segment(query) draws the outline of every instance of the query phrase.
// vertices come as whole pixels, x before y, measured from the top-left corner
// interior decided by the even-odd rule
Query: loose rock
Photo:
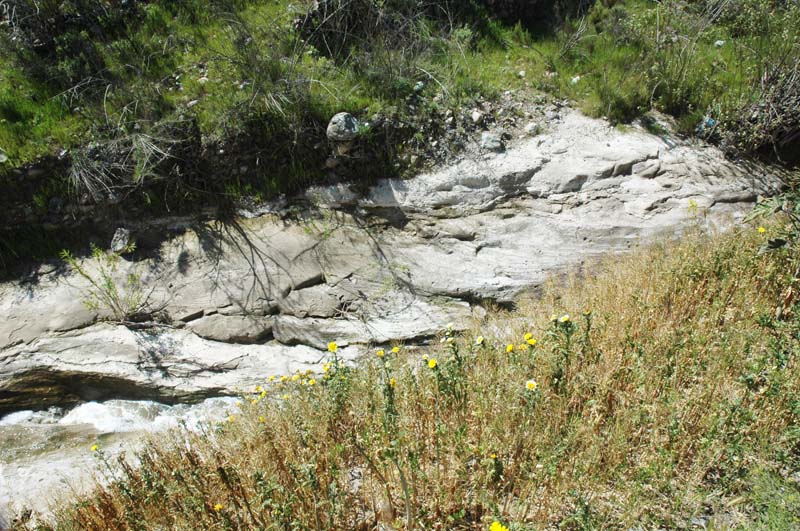
[[[505,148],[504,142],[499,134],[491,132],[483,132],[481,136],[480,144],[481,148],[489,151],[496,152],[503,152]]]
[[[130,230],[122,227],[119,227],[115,232],[111,241],[110,247],[112,252],[117,253],[122,253],[128,250],[132,243]]]
[[[333,142],[350,142],[356,138],[358,131],[358,120],[352,114],[345,112],[340,112],[332,117],[327,127],[326,133],[329,140]]]

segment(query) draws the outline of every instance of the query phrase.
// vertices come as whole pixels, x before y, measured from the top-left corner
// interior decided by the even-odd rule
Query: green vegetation
[[[117,279],[122,253],[130,253],[134,251],[134,245],[129,245],[120,253],[104,250],[92,245],[92,262],[82,263],[75,259],[68,250],[62,250],[61,257],[71,270],[88,281],[92,287],[87,289],[84,299],[84,303],[88,309],[99,311],[101,315],[106,315],[115,320],[123,322],[149,317],[149,298],[141,284],[141,276],[134,270],[126,273],[124,283]]]
[[[425,146],[444,134],[443,113],[465,107],[478,98],[494,98],[506,90],[539,90],[576,100],[588,113],[626,122],[655,107],[679,118],[682,130],[692,133],[706,115],[718,123],[701,131],[738,153],[793,147],[797,139],[800,6],[775,0],[706,1],[653,3],[643,0],[603,1],[590,6],[576,2],[543,2],[536,18],[513,1],[489,2],[336,1],[321,2],[315,12],[311,2],[241,0],[128,2],[118,5],[99,0],[33,3],[29,0],[4,0],[0,66],[0,147],[9,159],[0,172],[69,150],[71,187],[49,185],[49,193],[88,192],[99,202],[107,189],[120,189],[128,200],[172,209],[217,197],[266,196],[295,189],[324,177],[325,158],[331,153],[323,132],[329,116],[343,109],[379,125],[362,138],[364,157],[371,159],[350,175],[363,178],[414,171],[403,152],[429,153]]]
[[[719,236],[690,235],[681,243],[666,243],[598,264],[592,277],[575,277],[548,286],[540,299],[521,302],[515,313],[496,311],[470,331],[445,330],[435,347],[375,350],[355,366],[340,364],[334,343],[322,372],[285,375],[256,388],[227,420],[199,434],[184,432],[170,443],[162,436],[139,454],[137,468],[109,463],[109,485],[63,507],[54,525],[36,529],[373,529],[379,524],[394,529],[488,529],[545,530],[689,528],[698,519],[710,529],[775,530],[799,527],[800,403],[800,303],[798,291],[797,211],[792,218],[773,219]]]
[[[481,129],[495,123],[499,115],[478,126],[469,119],[472,109],[489,100],[499,110],[504,92],[513,91],[513,99],[530,102],[539,93],[570,100],[585,112],[623,124],[655,109],[675,116],[680,131],[717,141],[732,155],[765,155],[795,165],[800,137],[800,5],[779,0],[678,1],[606,0],[592,4],[576,1],[471,0],[464,2],[400,0],[327,0],[322,2],[277,0],[154,0],[146,2],[0,0],[0,161],[0,180],[5,192],[0,203],[0,268],[5,273],[26,259],[54,257],[48,240],[71,241],[95,210],[122,211],[137,218],[172,213],[193,214],[210,205],[228,212],[232,206],[299,191],[311,183],[345,179],[367,184],[377,177],[409,175],[455,156]],[[361,122],[360,134],[346,152],[340,152],[326,138],[327,121],[338,111],[352,112]],[[17,235],[23,226],[26,233],[44,234],[33,242]]]

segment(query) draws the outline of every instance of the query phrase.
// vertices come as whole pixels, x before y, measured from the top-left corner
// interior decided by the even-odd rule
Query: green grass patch
[[[32,81],[21,71],[12,64],[8,57],[0,57],[0,148],[9,159],[5,166],[17,166],[43,156],[54,155],[61,149],[88,141],[85,128],[88,122],[79,114],[72,112],[64,102],[51,91]]]

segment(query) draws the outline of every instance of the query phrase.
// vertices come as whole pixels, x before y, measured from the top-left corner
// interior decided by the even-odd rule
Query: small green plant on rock
[[[149,293],[145,293],[139,273],[131,272],[126,274],[123,281],[118,273],[121,257],[121,253],[106,251],[92,244],[91,249],[92,260],[97,266],[96,270],[91,269],[74,257],[70,251],[62,249],[60,256],[69,266],[72,270],[90,283],[84,298],[84,303],[89,310],[106,311],[110,313],[114,321],[137,321],[150,315],[149,306]],[[134,251],[134,246],[130,245],[121,252],[130,252]]]

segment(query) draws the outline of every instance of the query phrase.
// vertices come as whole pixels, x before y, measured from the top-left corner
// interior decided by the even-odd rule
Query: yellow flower
[[[522,351],[524,351],[523,352],[528,350],[528,344],[521,344],[516,346],[517,350]]]
[[[509,343],[506,348],[506,352],[509,353],[513,352],[514,348],[514,345],[511,343]]]
[[[525,334],[524,337],[525,340],[528,341],[533,337],[532,333],[529,332]]]
[[[385,355],[385,350],[381,349],[380,349],[376,351],[376,356],[380,358],[384,357]]]
[[[227,419],[229,423],[230,422],[231,423],[235,421],[235,416],[233,415],[229,415]]]
[[[270,377],[269,375],[268,381],[270,382],[274,382],[276,378],[275,375],[271,375]]]
[[[389,380],[389,385],[392,389],[393,388],[396,386],[396,379],[393,377],[392,376]]]
[[[325,363],[323,366],[323,372],[326,373],[330,371],[331,367],[331,363]]]
[[[482,345],[484,342],[484,337],[482,336],[478,336],[475,341],[475,344],[478,345]]]
[[[537,340],[534,338],[528,338],[526,343],[532,347],[536,345],[537,344]]]
[[[251,403],[255,405],[256,404],[258,404],[259,400],[259,398],[253,398],[251,401]]]
[[[338,346],[336,342],[330,342],[327,347],[329,352],[334,353],[336,353],[338,349]]]
[[[494,521],[490,526],[490,531],[509,531],[509,528],[503,525],[499,522],[498,521]]]
[[[400,349],[400,347],[398,346],[396,346],[391,349],[391,352],[395,354],[399,353]]]
[[[428,360],[428,367],[431,369],[435,369],[437,366],[437,360],[434,358],[432,358]]]
[[[497,458],[497,457],[496,453],[491,453],[490,456],[491,459],[494,460]]]
[[[266,390],[262,390],[259,396],[260,398],[264,398],[265,397],[267,393]]]
[[[538,385],[538,383],[533,379],[531,379],[527,381],[525,385],[527,390],[531,391],[535,391],[537,389]]]
[[[262,391],[263,391],[263,387],[261,385],[257,385],[259,386],[256,386],[254,392],[259,393]]]
[[[299,374],[295,374],[291,377],[291,381],[296,382],[300,379],[300,375]]]
[[[314,380],[313,378],[309,380],[308,383],[309,386],[313,386],[317,383],[315,379]]]
[[[218,503],[213,506],[214,511],[218,512],[222,510],[223,509],[223,505],[219,503]]]
[[[758,229],[757,229],[760,234],[764,234],[766,231],[766,230],[763,226],[759,226]]]
[[[288,380],[288,376],[284,375],[283,374],[280,378],[280,382],[286,382]]]
[[[285,394],[281,397],[285,400],[287,400],[291,397],[290,396],[289,394]]]
[[[584,315],[588,317],[589,316],[591,315],[592,311],[591,309],[587,309],[584,311]]]
[[[265,417],[263,416],[259,416],[258,418],[258,422],[261,423],[265,423]]]
[[[99,446],[96,444],[95,444],[91,446],[90,450],[93,452],[97,452],[99,450]]]
[[[570,316],[566,314],[559,318],[559,322],[562,323],[566,323],[570,321]]]

